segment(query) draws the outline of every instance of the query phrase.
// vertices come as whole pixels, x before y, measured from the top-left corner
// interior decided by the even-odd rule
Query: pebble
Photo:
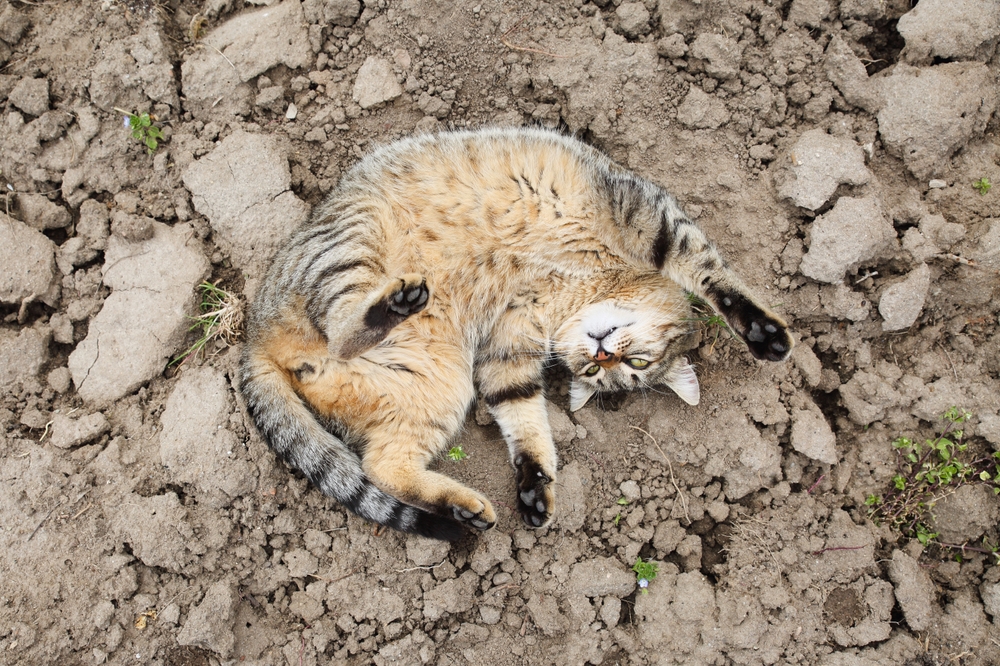
[[[947,182],[943,180],[939,179],[933,179],[929,181],[929,188],[934,189],[942,189],[947,187]]]

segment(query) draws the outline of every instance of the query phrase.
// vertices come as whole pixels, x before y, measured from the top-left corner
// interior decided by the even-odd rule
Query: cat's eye
[[[627,363],[632,367],[638,369],[644,369],[651,363],[647,360],[639,358],[628,358]]]
[[[584,374],[588,376],[593,376],[597,374],[600,370],[600,365],[592,365],[586,370]]]

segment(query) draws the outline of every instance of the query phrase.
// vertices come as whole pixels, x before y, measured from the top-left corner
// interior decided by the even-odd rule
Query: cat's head
[[[576,412],[596,393],[668,386],[688,404],[697,405],[700,398],[700,388],[693,368],[682,354],[691,347],[693,327],[690,305],[679,285],[657,274],[622,274],[611,276],[610,284],[598,289],[595,299],[570,316],[556,332],[555,351],[572,373],[570,409]]]

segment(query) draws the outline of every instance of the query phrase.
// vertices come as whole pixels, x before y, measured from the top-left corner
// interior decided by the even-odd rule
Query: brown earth
[[[1000,448],[1000,279],[1000,189],[982,193],[971,185],[982,177],[1000,183],[996,110],[1000,6],[991,0],[813,0],[573,0],[455,3],[438,0],[298,0],[243,2],[236,0],[0,1],[0,316],[0,664],[304,664],[1000,664],[1000,574],[995,554],[1000,503],[989,480],[941,486],[927,514],[910,505],[903,528],[920,523],[935,534],[926,544],[870,516],[869,497],[889,496],[900,462],[892,441],[933,438],[950,406],[969,410],[961,461],[985,460]],[[197,313],[194,286],[206,278],[246,298],[253,292],[270,252],[368,147],[419,131],[535,122],[574,133],[673,192],[764,299],[787,318],[800,344],[787,364],[755,363],[741,344],[707,321],[696,355],[703,401],[695,408],[661,392],[607,398],[570,415],[563,374],[552,372],[550,415],[561,456],[558,519],[544,531],[523,529],[512,507],[513,476],[498,429],[477,412],[458,443],[470,457],[438,466],[489,495],[501,514],[496,529],[450,546],[371,529],[281,465],[253,431],[232,384],[240,345],[211,342],[207,353],[167,367],[194,339],[185,316]],[[151,153],[123,127],[123,112],[149,112],[165,137]],[[639,558],[659,563],[658,575],[642,590],[630,568]]]

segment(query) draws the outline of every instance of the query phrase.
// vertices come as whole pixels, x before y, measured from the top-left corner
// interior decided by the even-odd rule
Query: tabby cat
[[[495,511],[484,495],[426,467],[460,430],[478,388],[504,436],[515,468],[517,509],[528,526],[545,526],[553,512],[557,460],[543,397],[543,369],[548,357],[559,358],[572,371],[571,410],[580,409],[594,393],[666,384],[690,405],[699,402],[699,383],[682,352],[690,347],[691,317],[686,291],[705,299],[722,314],[758,359],[785,359],[794,345],[784,321],[756,300],[707,239],[662,188],[626,170],[578,140],[542,129],[488,129],[410,138],[379,149],[356,165],[275,257],[250,312],[239,380],[248,410],[263,436],[286,462],[302,471],[319,489],[365,519],[403,531],[446,540],[458,539],[462,525],[485,531],[497,521]]]

